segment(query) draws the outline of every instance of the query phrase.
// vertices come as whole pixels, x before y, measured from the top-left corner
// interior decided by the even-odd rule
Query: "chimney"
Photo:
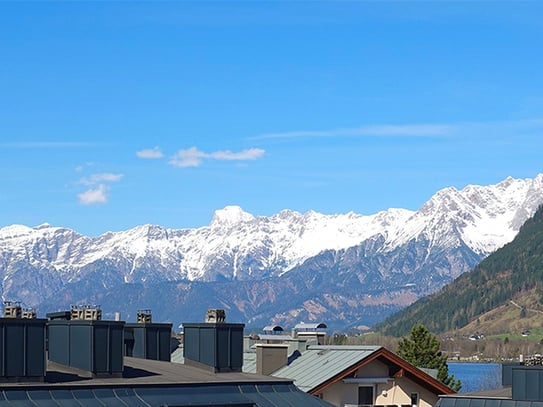
[[[170,344],[172,328],[172,323],[152,323],[152,317],[151,310],[138,310],[137,315],[137,323],[125,324],[124,335],[125,355],[138,358],[165,361],[170,361]]]
[[[22,309],[20,303],[21,302],[9,301],[4,301],[4,312],[3,314],[4,318],[21,318],[22,316]]]
[[[269,375],[282,367],[287,365],[288,359],[287,352],[288,348],[288,344],[260,344],[256,344],[256,374]]]
[[[34,310],[34,318],[21,318],[22,314],[20,304],[9,301],[4,301],[4,317],[0,319],[0,355],[0,381],[5,382],[34,381],[44,381],[46,372],[45,334],[46,319],[36,319]]]
[[[214,322],[194,323],[183,323],[184,333],[184,351],[185,364],[194,366],[215,372],[241,372],[243,361],[243,334],[244,324],[236,323],[226,323],[225,311],[221,309],[209,309],[206,314],[205,321],[212,321]]]

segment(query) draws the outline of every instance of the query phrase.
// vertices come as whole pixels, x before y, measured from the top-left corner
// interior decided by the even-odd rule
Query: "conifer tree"
[[[461,381],[455,379],[454,375],[448,375],[447,356],[442,353],[440,349],[440,343],[436,336],[430,333],[425,326],[421,324],[416,324],[412,329],[409,338],[403,337],[400,340],[398,346],[398,355],[410,363],[420,368],[437,369],[437,379],[457,392],[461,387]]]

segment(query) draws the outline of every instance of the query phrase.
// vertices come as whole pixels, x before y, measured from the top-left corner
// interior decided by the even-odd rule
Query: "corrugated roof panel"
[[[4,399],[10,402],[12,406],[13,405],[22,404],[26,404],[23,402],[31,403],[29,399],[28,394],[24,391],[10,390],[6,390],[2,393],[4,393]]]
[[[51,393],[47,390],[36,390],[29,394],[29,399],[37,405],[41,407],[41,406],[46,407],[57,407],[60,405],[55,401],[53,399]]]
[[[246,397],[254,402],[259,406],[276,406],[262,394],[258,390],[256,385],[240,385],[239,387],[242,394],[246,396]]]
[[[89,405],[93,400],[94,402],[96,398],[94,394],[91,389],[71,389],[72,397],[83,401],[85,405]],[[54,397],[59,399],[58,391],[55,391]],[[32,394],[34,393],[33,391]]]
[[[443,397],[439,399],[435,406],[436,407],[543,407],[543,401],[525,401],[480,397],[472,397],[459,396],[455,397]]]
[[[281,407],[290,406],[319,407],[330,406],[330,404],[300,391],[292,384],[276,384],[269,384],[211,385],[143,387],[129,388],[108,388],[78,389],[73,391],[69,389],[53,389],[48,391],[42,389],[22,388],[0,392],[0,406],[6,405],[15,406],[98,406],[147,406],[182,405],[221,406],[228,405],[244,407]]]
[[[138,396],[132,388],[114,388],[113,390],[116,396],[125,402],[132,407],[148,407],[148,404],[144,403]]]
[[[92,390],[97,400],[101,401],[105,405],[109,407],[126,407],[126,404],[121,401],[113,391],[113,389],[107,388],[98,388]]]

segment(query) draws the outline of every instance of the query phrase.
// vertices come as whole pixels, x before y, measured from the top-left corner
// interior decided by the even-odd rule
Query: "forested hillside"
[[[464,274],[435,294],[421,299],[377,325],[376,329],[387,335],[398,336],[407,335],[415,324],[422,323],[432,332],[437,334],[461,328],[477,317],[499,306],[523,296],[529,292],[538,298],[537,306],[543,311],[543,205],[522,227],[514,240],[486,258],[472,270]]]

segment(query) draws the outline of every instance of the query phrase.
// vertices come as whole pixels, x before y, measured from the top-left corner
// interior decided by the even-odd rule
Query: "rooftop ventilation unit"
[[[172,323],[152,323],[152,316],[150,310],[139,310],[137,314],[137,324],[125,324],[124,335],[125,355],[132,357],[155,360],[170,361],[170,346],[172,327]]]
[[[24,308],[22,311],[22,318],[25,319],[33,319],[37,318],[37,313],[35,309],[33,308]]]
[[[21,318],[22,314],[22,309],[20,303],[21,302],[9,301],[4,301],[4,312],[3,314],[4,318]]]
[[[4,304],[4,317],[0,319],[0,381],[8,382],[29,381],[44,381],[46,370],[45,343],[45,332],[46,320],[34,318],[30,319],[25,318],[21,318],[21,308],[19,304],[6,301]]]
[[[71,319],[52,319],[47,323],[49,360],[81,370],[82,375],[86,375],[90,377],[122,377],[124,366],[123,352],[124,334],[124,321],[101,321],[101,312],[95,307],[88,307],[76,308],[72,307],[70,314]]]
[[[102,316],[102,313],[99,305],[72,305],[71,307],[70,316],[71,320],[81,320],[94,321],[101,320]]]
[[[151,323],[152,321],[152,315],[151,310],[147,310],[138,310],[137,313],[137,322],[140,323]]]
[[[226,322],[226,315],[224,310],[222,309],[210,309],[206,312],[205,321],[207,323],[222,323]]]
[[[234,324],[225,322],[225,314],[224,310],[212,310],[218,313],[208,311],[206,315],[206,321],[209,321],[208,316],[214,315],[215,320],[219,320],[223,322],[189,323],[183,323],[184,335],[184,347],[183,349],[185,364],[199,367],[215,372],[241,372],[243,361],[243,334],[244,324]]]
[[[305,339],[309,341],[315,341],[319,345],[323,345],[326,332],[327,325],[323,323],[302,323],[304,322],[298,324],[294,327],[293,334],[295,338]]]

